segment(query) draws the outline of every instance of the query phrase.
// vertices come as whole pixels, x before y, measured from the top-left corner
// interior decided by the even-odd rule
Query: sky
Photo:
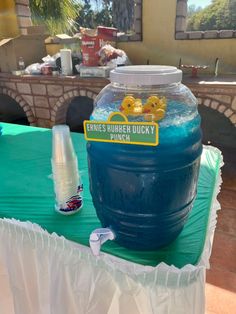
[[[193,4],[197,7],[199,6],[203,8],[211,3],[211,0],[188,0],[188,6],[193,5]]]

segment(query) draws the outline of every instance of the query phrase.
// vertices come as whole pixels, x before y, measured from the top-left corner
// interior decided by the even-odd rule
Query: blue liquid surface
[[[200,118],[196,110],[190,109],[183,104],[172,101],[171,105],[167,111],[165,119],[159,123],[159,145],[155,147],[121,144],[91,142],[87,144],[91,193],[98,217],[104,227],[109,227],[116,233],[116,241],[123,246],[133,249],[144,250],[156,249],[168,244],[176,238],[181,231],[187,219],[196,195],[196,189],[199,170],[200,156],[202,151],[200,123]],[[99,109],[93,113],[92,119],[101,120],[106,120],[109,113]]]

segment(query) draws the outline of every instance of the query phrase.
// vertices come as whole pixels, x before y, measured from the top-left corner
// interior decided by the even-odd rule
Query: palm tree
[[[72,33],[75,28],[75,19],[78,15],[78,13],[81,7],[78,2],[79,1],[73,0],[29,0],[32,17],[33,24],[45,24],[49,32],[53,35],[60,33]]]

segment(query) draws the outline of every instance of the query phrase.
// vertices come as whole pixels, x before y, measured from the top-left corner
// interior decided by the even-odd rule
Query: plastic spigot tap
[[[90,235],[90,241],[89,239],[90,247],[94,256],[98,256],[100,254],[100,250],[103,243],[104,243],[108,240],[113,240],[115,239],[115,235],[113,231],[111,229],[107,228],[101,228],[94,230]]]

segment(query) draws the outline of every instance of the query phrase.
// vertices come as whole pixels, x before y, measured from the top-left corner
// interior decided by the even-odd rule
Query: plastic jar
[[[128,121],[156,121],[159,126],[159,146],[150,146],[95,142],[90,141],[87,145],[90,186],[90,190],[95,208],[103,227],[109,227],[115,234],[115,241],[127,248],[139,250],[151,250],[167,245],[175,239],[184,227],[196,196],[201,153],[202,151],[200,121],[200,117],[197,110],[197,101],[189,89],[181,83],[182,71],[174,67],[162,66],[130,66],[126,67],[119,67],[112,71],[110,77],[111,83],[104,88],[96,98],[91,120],[106,121],[110,113],[120,111],[127,116]],[[141,104],[141,111],[133,113],[129,110],[129,106],[137,99]]]

